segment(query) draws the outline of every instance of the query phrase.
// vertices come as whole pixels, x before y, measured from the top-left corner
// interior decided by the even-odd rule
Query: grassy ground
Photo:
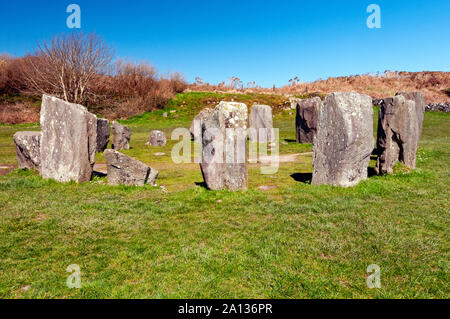
[[[208,105],[204,95],[178,95],[166,109],[124,121],[133,130],[131,149],[125,152],[160,170],[159,185],[165,185],[168,192],[156,187],[112,187],[105,185],[105,178],[96,177],[92,182],[79,185],[74,183],[62,184],[46,180],[31,172],[14,171],[0,178],[0,298],[168,298],[397,298],[449,298],[449,198],[450,114],[426,113],[416,170],[410,173],[398,165],[393,176],[372,177],[353,188],[345,189],[327,186],[311,186],[309,182],[312,169],[310,155],[300,155],[294,163],[281,163],[277,175],[260,175],[258,165],[249,165],[249,190],[244,192],[209,191],[198,185],[203,180],[197,164],[172,164],[169,152],[176,141],[170,141],[166,147],[145,147],[151,129],[162,129],[167,133],[177,126],[189,127],[195,109]],[[311,151],[311,146],[294,143],[294,115],[281,111],[275,116],[275,126],[280,128],[281,154],[306,153]],[[17,165],[11,136],[18,130],[39,130],[38,126],[4,126],[0,127],[0,166]],[[76,263],[81,267],[82,289],[68,289],[66,285],[66,267]],[[381,266],[381,289],[368,289],[366,285],[366,269],[371,263]],[[276,187],[267,191],[259,190],[262,185]],[[97,162],[104,162],[103,156],[98,154]],[[168,118],[161,117],[163,112],[169,112]],[[164,152],[166,156],[154,156],[158,152]]]

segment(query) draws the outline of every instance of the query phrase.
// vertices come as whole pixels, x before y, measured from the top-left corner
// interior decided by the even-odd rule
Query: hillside
[[[289,97],[294,96],[305,98],[316,95],[323,97],[327,94],[338,91],[354,91],[366,94],[374,98],[380,98],[393,95],[400,91],[423,91],[427,103],[450,103],[450,72],[386,72],[381,75],[359,75],[355,76],[331,78],[308,83],[297,83],[279,88],[235,88],[235,85],[227,85],[223,83],[218,85],[213,85],[206,83],[197,83],[189,85],[184,94],[179,94],[157,106],[158,108],[171,107],[181,108],[194,113],[205,107],[218,103],[222,100],[237,101],[251,105],[255,103],[266,104],[272,106],[275,112],[289,105]],[[39,121],[40,97],[21,94],[2,94],[0,98],[0,123],[16,124],[23,123],[35,123]],[[141,114],[151,109],[139,106],[140,98],[132,103],[123,103],[119,100],[88,106],[91,111],[109,119],[124,119]]]
[[[195,83],[188,88],[194,91],[222,91],[226,92],[235,91],[239,91],[247,93],[257,92],[283,94],[284,95],[298,95],[316,93],[323,94],[327,94],[338,91],[354,91],[368,95],[374,98],[382,98],[387,96],[391,96],[400,91],[423,91],[427,103],[450,103],[450,72],[433,72],[429,71],[419,72],[396,72],[387,71],[374,75],[369,74],[337,77],[332,77],[324,80],[320,79],[316,81],[301,83],[293,79],[289,81],[292,84],[277,88],[259,88],[261,87],[248,88],[242,87],[237,78],[233,78],[233,82],[229,84],[223,82],[218,85],[211,85],[207,83]]]

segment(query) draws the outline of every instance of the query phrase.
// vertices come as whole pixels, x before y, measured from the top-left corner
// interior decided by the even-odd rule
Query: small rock
[[[160,188],[164,193],[168,193],[168,191],[166,187],[167,186],[161,185]]]
[[[164,112],[162,116],[165,118],[169,117],[168,116],[168,113],[166,112]]]
[[[158,146],[165,146],[167,141],[166,138],[165,133],[161,131],[157,130],[153,130],[150,134],[150,141],[145,145]]]
[[[130,148],[129,144],[131,136],[131,130],[127,127],[117,122],[113,122],[112,131],[113,129],[113,139],[112,148],[116,150],[127,150]]]
[[[274,189],[278,188],[276,187],[278,186],[270,185],[264,185],[260,186],[257,188],[263,191],[266,191]]]

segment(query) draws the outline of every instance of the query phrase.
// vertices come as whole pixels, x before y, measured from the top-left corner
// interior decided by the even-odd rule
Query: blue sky
[[[274,1],[254,0],[226,1],[186,1],[120,0],[100,1],[62,0],[46,1],[0,0],[0,52],[7,52],[17,56],[33,50],[37,40],[47,39],[56,34],[70,31],[66,25],[66,7],[73,2],[81,7],[82,32],[99,32],[116,50],[116,57],[138,62],[142,61],[151,62],[160,72],[181,71],[190,82],[197,76],[214,84],[236,75],[246,83],[252,81],[266,87],[287,84],[289,79],[298,76],[303,82],[334,76],[358,74],[388,70],[421,71],[425,70],[450,71],[450,1],[446,0],[376,0],[366,1],[356,0]],[[366,9],[373,2],[381,7],[381,29],[369,29],[366,25],[367,14]]]

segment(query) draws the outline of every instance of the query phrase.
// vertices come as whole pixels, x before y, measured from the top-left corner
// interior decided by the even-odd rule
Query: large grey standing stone
[[[249,139],[254,142],[266,143],[270,143],[274,141],[274,137],[272,133],[273,126],[272,109],[269,105],[253,105],[250,112],[250,120],[249,118],[250,126],[250,130]]]
[[[338,186],[349,187],[357,184],[368,177],[368,168],[370,157],[374,147],[373,128],[373,116],[372,99],[368,96],[353,92],[347,93],[336,92],[327,96],[319,111],[317,126],[317,133],[314,139],[313,148],[313,171],[312,184],[328,184]]]
[[[153,130],[150,134],[150,141],[145,145],[158,146],[165,146],[167,141],[166,138],[165,133],[161,131],[157,130]]]
[[[194,140],[194,141],[201,142],[202,126],[202,121],[209,116],[209,112],[210,114],[212,110],[211,108],[206,108],[202,110],[194,117],[190,127],[190,131],[191,135]]]
[[[35,170],[40,171],[41,163],[40,148],[41,132],[31,131],[23,131],[19,132],[16,132],[13,137],[15,145],[16,155],[19,165],[21,169],[31,169]]]
[[[317,130],[317,123],[318,113],[322,103],[321,99],[318,96],[313,98],[298,101],[296,108],[296,141],[299,143],[312,143]]]
[[[40,117],[41,132],[42,132],[40,148],[41,158],[41,173],[43,178],[50,178],[60,182],[74,181],[79,183],[89,181],[92,175],[92,171],[95,160],[97,133],[97,117],[93,114],[89,113],[84,106],[67,102],[51,96],[43,95]]]
[[[102,152],[106,149],[109,142],[110,132],[111,131],[109,122],[107,119],[99,118],[97,120],[97,152]]]
[[[411,100],[415,102],[415,108],[419,126],[419,140],[422,133],[422,128],[424,117],[424,113],[426,109],[427,105],[425,102],[424,96],[422,92],[399,92],[395,95],[400,95],[404,96],[407,100]]]
[[[131,136],[131,132],[129,128],[117,122],[113,122],[112,128],[113,134],[113,139],[112,148],[116,150],[127,150],[130,148],[129,144]]]
[[[107,149],[104,153],[107,165],[107,176],[109,185],[129,185],[142,186],[146,184],[154,185],[159,172],[140,161],[112,149]]]
[[[200,165],[204,180],[208,188],[212,190],[228,189],[233,191],[238,190],[247,189],[248,174],[247,169],[247,136],[248,114],[247,107],[244,103],[226,102],[220,102],[209,114],[202,122],[202,161]]]
[[[402,93],[392,98],[385,98],[381,104],[379,112],[377,143],[378,156],[376,166],[376,172],[379,174],[393,173],[393,167],[398,160],[414,170],[416,166],[416,155],[423,118],[423,113],[417,112],[417,106],[415,101],[411,99],[407,99]]]

